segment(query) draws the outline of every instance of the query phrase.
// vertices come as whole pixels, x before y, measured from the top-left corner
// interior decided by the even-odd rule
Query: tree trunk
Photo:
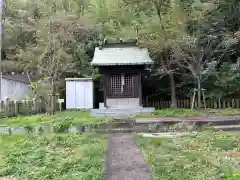
[[[202,108],[201,107],[201,85],[200,78],[198,75],[197,80],[197,85],[198,89],[197,87],[198,91],[198,104],[197,102],[198,106],[198,109]]]
[[[173,73],[169,73],[169,77],[171,86],[171,108],[177,108],[176,92],[176,88],[175,81]]]
[[[51,112],[49,113],[54,114],[56,107],[56,102],[55,98],[56,90],[54,79],[52,77],[51,83],[51,87],[50,102],[50,110]]]

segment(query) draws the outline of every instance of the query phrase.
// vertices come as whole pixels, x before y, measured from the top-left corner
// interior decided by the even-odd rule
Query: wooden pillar
[[[138,82],[139,92],[139,105],[142,106],[143,105],[142,102],[142,74],[141,71],[138,75],[138,80],[139,78]]]
[[[103,91],[104,105],[105,109],[107,106],[106,102],[107,94],[107,78],[106,74],[103,74],[103,82],[102,80],[103,84]]]

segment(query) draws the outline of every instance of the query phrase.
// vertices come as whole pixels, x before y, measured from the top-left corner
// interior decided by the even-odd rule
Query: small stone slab
[[[225,131],[240,131],[240,125],[227,125],[223,126],[214,126],[212,127],[218,130]]]
[[[198,134],[198,132],[185,132],[181,133],[175,132],[177,133],[171,132],[169,133],[141,133],[137,134],[143,137],[159,138],[164,137],[169,138],[173,138],[178,137],[191,135]]]
[[[109,144],[108,151],[105,161],[105,169],[104,176],[103,180],[150,180],[152,179],[150,169],[147,163],[146,163],[140,150],[135,144],[133,136],[130,134],[114,134],[110,136],[109,140]]]

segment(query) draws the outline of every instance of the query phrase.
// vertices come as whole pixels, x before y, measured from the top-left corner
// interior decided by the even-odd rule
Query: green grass
[[[207,112],[211,111],[215,111],[216,113],[214,114],[219,116],[228,115],[240,115],[240,110],[238,109],[230,109],[232,108],[224,109],[218,109],[212,110],[214,109],[200,110],[183,109],[179,108],[173,109],[167,108],[169,109],[158,109],[154,111],[151,115],[147,114],[142,114],[135,116],[138,118],[158,117],[160,116],[163,117],[183,117],[200,116],[207,116],[210,114]]]
[[[235,173],[240,173],[240,133],[213,132],[205,132],[199,135],[195,135],[184,137],[180,137],[172,139],[168,138],[148,138],[138,137],[138,143],[144,154],[152,169],[154,180],[216,180],[220,180],[224,179],[229,180],[240,180],[240,176]]]
[[[43,114],[41,115],[23,116],[8,118],[0,118],[0,126],[18,127],[21,126],[32,126],[41,124],[44,125],[66,124],[71,125],[97,124],[100,123],[109,122],[113,119],[104,117],[96,118],[95,118],[91,116],[89,111],[64,111],[62,112],[57,112],[56,114],[52,115]],[[206,116],[210,110],[204,110],[200,111],[187,109],[160,109],[162,110],[157,110],[151,114],[141,114],[134,117],[140,118],[157,117],[178,117],[201,116]],[[216,115],[238,115],[240,114],[240,110],[236,109],[222,109],[220,110],[216,110]]]
[[[71,134],[52,134],[47,136],[0,136],[0,144],[1,142],[0,150],[1,154],[0,169],[0,176],[15,176],[22,180],[34,179],[45,180],[55,179],[58,180],[98,180],[102,179],[104,161],[107,141],[105,137],[100,135],[92,134],[75,135]]]
[[[107,122],[111,120],[112,119],[101,117],[103,118],[96,118],[92,117],[88,111],[65,111],[61,112],[57,112],[56,114],[52,115],[42,114],[42,115],[22,116],[17,117],[7,118],[0,119],[0,126],[9,126],[13,127],[20,126],[46,124],[66,123],[68,123],[72,125],[76,125],[91,124]]]
[[[237,109],[227,108],[225,109],[217,110],[218,114],[223,115],[240,115],[240,109]]]
[[[10,147],[15,144],[15,143],[23,138],[23,136],[19,136],[17,135],[13,136],[5,135],[1,135],[0,138],[0,168],[4,163],[4,156],[5,158],[4,150],[12,148]]]
[[[153,114],[153,115],[158,116],[174,117],[177,116],[202,116],[203,114],[204,113],[199,111],[188,109],[162,109],[160,110],[156,110]]]

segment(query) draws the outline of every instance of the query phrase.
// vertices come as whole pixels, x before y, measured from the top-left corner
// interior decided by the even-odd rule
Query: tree
[[[155,61],[155,73],[161,77],[167,75],[169,78],[171,89],[171,107],[176,109],[177,105],[176,94],[176,89],[175,74],[178,73],[178,69],[176,66],[176,64],[171,57],[171,53],[172,49],[175,45],[174,45],[179,38],[185,34],[186,23],[185,20],[186,18],[184,13],[182,13],[177,5],[171,1],[165,0],[150,0],[146,1],[138,0],[139,1],[133,0],[125,0],[130,5],[136,5],[136,4],[140,7],[146,6],[148,9],[144,9],[146,21],[142,22],[143,29],[142,27],[139,32],[139,37],[142,43],[145,47],[149,48],[152,54]],[[149,9],[154,10],[150,13],[148,13]],[[141,11],[142,9],[138,10]]]
[[[160,87],[162,83],[167,84],[165,76],[169,78],[171,93],[172,107],[176,107],[176,97],[181,94],[179,84],[184,85],[185,90],[199,85],[198,90],[202,87],[208,89],[213,94],[215,87],[227,95],[236,92],[238,72],[231,70],[231,66],[239,67],[240,47],[239,39],[240,35],[239,11],[240,5],[239,1],[223,0],[207,0],[203,1],[183,0],[95,0],[91,1],[83,0],[61,0],[46,0],[37,2],[28,0],[24,1],[10,0],[6,2],[6,16],[3,42],[4,60],[1,64],[5,72],[27,72],[32,73],[31,77],[33,82],[36,80],[48,86],[48,90],[55,91],[63,82],[64,76],[89,76],[92,72],[90,61],[96,45],[104,38],[138,38],[141,46],[148,48],[155,63],[152,75],[159,79],[156,89],[166,95]],[[186,77],[194,81],[194,85],[185,81]],[[228,82],[231,86],[224,86],[222,82]],[[56,89],[50,85],[55,84]],[[219,80],[220,77],[226,80]]]
[[[212,75],[216,76],[216,67],[220,64],[222,59],[224,58],[226,54],[232,53],[233,49],[231,48],[238,43],[238,39],[230,33],[225,31],[226,32],[217,35],[209,31],[206,21],[209,21],[208,15],[220,8],[213,3],[208,2],[206,7],[206,2],[202,3],[193,4],[189,9],[188,7],[188,17],[191,17],[187,20],[193,25],[189,29],[188,35],[182,37],[176,47],[173,56],[177,63],[178,61],[178,66],[188,70],[191,74],[196,83],[198,92],[198,107],[201,108],[201,85],[208,77]]]
[[[201,39],[200,37],[195,37],[185,36],[179,44],[179,47],[175,47],[175,53],[172,54],[174,58],[178,64],[178,66],[188,70],[191,74],[196,83],[198,92],[198,108],[202,107],[201,106],[201,89],[202,89],[201,85],[209,76],[214,75],[216,71],[216,67],[219,63],[222,57],[229,51],[231,46],[238,42],[236,41],[238,40],[228,37],[222,40],[216,39],[214,38],[216,37],[208,36],[205,37],[204,43],[200,43]]]

